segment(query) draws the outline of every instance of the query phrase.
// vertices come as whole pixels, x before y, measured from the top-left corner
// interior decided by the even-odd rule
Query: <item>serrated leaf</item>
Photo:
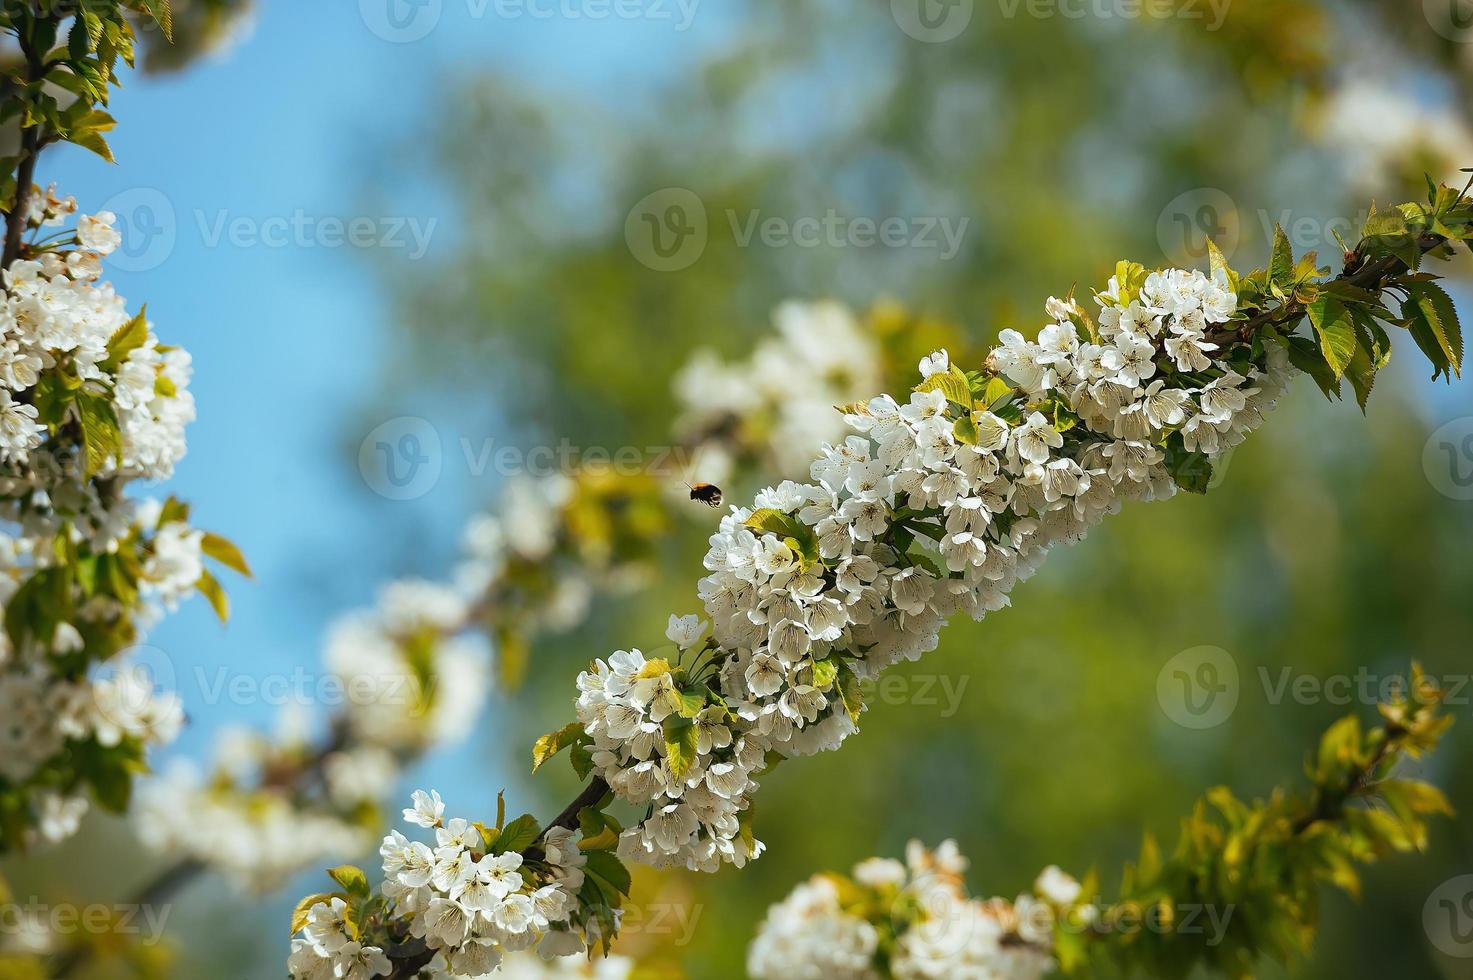
[[[530,814],[523,814],[506,824],[501,830],[495,841],[490,847],[491,853],[496,854],[522,851],[536,842],[541,831],[538,821]]]
[[[606,851],[591,851],[587,855],[586,871],[593,873],[613,887],[618,893],[627,897],[632,887],[632,879],[629,871],[613,853]]]
[[[364,871],[356,866],[346,864],[328,870],[328,875],[346,890],[348,894],[357,897],[366,897],[370,892],[370,886]]]
[[[1294,260],[1292,247],[1282,227],[1276,223],[1274,227],[1273,244],[1269,268],[1270,282],[1277,286],[1287,286],[1295,281]]]
[[[794,516],[773,508],[764,508],[754,511],[744,523],[744,526],[756,531],[775,534],[780,537],[795,536],[801,531],[801,524]]]
[[[87,475],[99,473],[109,460],[120,461],[123,447],[121,430],[111,402],[107,397],[82,389],[77,392],[74,402],[85,452]]]
[[[1358,345],[1345,374],[1355,392],[1358,403],[1364,414],[1374,384],[1378,368],[1363,345]]]
[[[1425,328],[1424,338],[1418,340],[1419,346],[1423,346],[1428,334],[1442,354],[1442,370],[1450,370],[1451,374],[1460,377],[1464,346],[1461,327],[1456,308],[1448,294],[1433,281],[1413,281],[1405,284],[1411,300],[1407,303]]]
[[[140,308],[140,312],[112,334],[107,343],[107,357],[99,365],[105,372],[115,373],[128,358],[131,352],[144,346],[148,338],[148,330],[146,314],[147,308],[146,304]]]
[[[585,730],[581,723],[573,722],[556,731],[544,735],[537,739],[533,748],[533,765],[532,769],[534,773],[546,762],[558,754],[562,749],[571,745],[584,736]]]
[[[1337,379],[1344,374],[1359,346],[1353,322],[1344,304],[1337,298],[1321,297],[1307,306],[1308,315],[1319,338],[1321,354]]]
[[[956,365],[952,365],[949,370],[933,374],[914,387],[913,391],[920,393],[939,391],[950,401],[970,407],[972,402],[971,388],[965,374]]]
[[[306,925],[311,909],[319,904],[330,904],[333,898],[342,897],[332,893],[317,893],[306,896],[298,902],[293,911],[291,918],[291,934],[295,935]]]
[[[167,40],[173,43],[173,24],[171,4],[171,0],[142,0],[143,6],[154,20]]]

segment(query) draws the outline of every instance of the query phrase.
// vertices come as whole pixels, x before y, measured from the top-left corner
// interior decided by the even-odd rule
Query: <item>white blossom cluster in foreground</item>
[[[958,611],[979,618],[1006,605],[1012,587],[1032,574],[1056,544],[1073,542],[1126,501],[1170,497],[1178,480],[1243,440],[1278,398],[1291,371],[1279,344],[1236,348],[1233,361],[1220,360],[1210,333],[1236,312],[1236,297],[1224,273],[1211,279],[1199,272],[1124,267],[1101,295],[1097,326],[1071,301],[1049,300],[1050,321],[1033,340],[1006,329],[983,371],[967,375],[942,350],[921,362],[921,383],[903,404],[885,395],[846,408],[850,436],[825,448],[811,468],[812,483],[785,482],[758,495],[753,508],[733,507],[712,537],[699,590],[709,621],[672,617],[668,652],[620,651],[578,677],[577,713],[597,771],[623,799],[646,810],[646,818],[622,835],[621,857],[714,871],[724,861],[739,865],[762,851],[742,816],[771,752],[787,758],[835,748],[857,728],[859,680],[935,648],[941,626]]]
[[[498,832],[460,818],[447,818],[439,793],[416,791],[404,821],[433,832],[433,844],[411,840],[395,830],[381,844],[384,877],[382,897],[369,895],[366,883],[347,885],[354,907],[338,895],[309,906],[287,966],[293,980],[363,979],[390,974],[392,966],[383,948],[370,940],[392,920],[407,925],[408,934],[435,952],[428,968],[438,976],[477,978],[497,970],[505,955],[534,949],[547,960],[584,954],[584,936],[568,922],[577,909],[587,859],[578,847],[577,832],[553,827],[539,839],[537,858],[525,858],[521,850],[536,839],[535,826],[525,838],[511,825]]]
[[[697,351],[675,378],[675,393],[682,410],[675,427],[695,449],[702,479],[719,482],[728,479],[739,452],[760,452],[768,472],[798,474],[809,463],[811,448],[842,437],[844,424],[832,407],[881,387],[883,357],[876,339],[864,331],[849,308],[834,301],[810,303],[790,301],[779,306],[772,316],[777,333],[758,342],[745,361],[724,364],[711,350]]]
[[[126,657],[154,619],[209,581],[201,556],[222,541],[192,528],[183,505],[126,498],[122,488],[132,480],[165,480],[185,451],[185,426],[195,418],[188,352],[160,344],[144,314],[132,315],[110,284],[101,280],[101,260],[121,243],[112,214],[80,215],[73,230],[63,227],[77,211],[74,199],[58,197],[54,189],[31,194],[28,226],[38,239],[6,271],[0,304],[0,600],[5,606],[5,630],[0,635],[0,812],[7,813],[0,849],[59,841],[75,832],[91,791],[112,809],[120,809],[147,747],[173,740],[184,718],[175,694],[156,691],[152,674]]]
[[[1048,868],[1035,883],[1034,892],[1009,901],[999,898],[984,900],[968,898],[963,878],[968,863],[951,840],[931,852],[915,840],[907,847],[906,862],[874,857],[857,865],[850,876],[819,875],[798,886],[786,899],[771,907],[748,951],[747,971],[754,980],[1036,980],[1052,971],[1053,927],[1060,913],[1077,900],[1081,886],[1056,868]]]

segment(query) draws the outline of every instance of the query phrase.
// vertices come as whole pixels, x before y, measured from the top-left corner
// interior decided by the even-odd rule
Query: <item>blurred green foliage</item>
[[[440,276],[409,270],[399,279],[406,354],[420,362],[419,380],[478,382],[525,422],[525,438],[637,445],[667,433],[673,410],[668,380],[696,345],[741,352],[780,299],[833,296],[863,306],[884,295],[966,325],[975,350],[1005,326],[1036,327],[1044,297],[1104,278],[1117,257],[1185,261],[1172,200],[1211,187],[1237,205],[1238,266],[1268,255],[1267,229],[1283,208],[1322,220],[1362,208],[1334,151],[1308,142],[1300,125],[1335,60],[1331,19],[1376,32],[1371,3],[1351,11],[1307,2],[1234,5],[1218,34],[1194,22],[1007,17],[982,4],[967,32],[945,44],[919,44],[898,31],[885,4],[741,4],[730,42],[679,68],[662,88],[579,103],[555,85],[489,74],[458,83],[429,160],[406,149],[402,165],[431,167],[466,209],[464,245]],[[981,891],[1020,891],[1040,865],[1116,867],[1134,855],[1142,829],[1164,834],[1204,787],[1222,781],[1242,796],[1260,795],[1298,775],[1304,749],[1345,705],[1274,697],[1281,675],[1396,674],[1415,656],[1437,677],[1466,672],[1473,567],[1459,547],[1473,528],[1473,508],[1438,495],[1421,472],[1432,396],[1404,363],[1397,384],[1383,383],[1368,419],[1348,405],[1325,406],[1308,381],[1234,458],[1215,494],[1124,512],[1017,592],[1015,607],[982,625],[955,624],[929,658],[898,670],[911,682],[877,698],[854,745],[768,776],[756,820],[770,853],[747,870],[659,885],[691,892],[705,924],[674,956],[695,976],[733,976],[763,910],[809,873],[900,849],[906,839],[958,837]],[[1443,976],[1456,965],[1431,948],[1420,923],[1429,892],[1473,861],[1453,823],[1434,828],[1430,858],[1393,860],[1370,871],[1361,903],[1327,896],[1323,936],[1294,977]],[[508,710],[494,740],[516,762],[549,718],[563,717],[576,666],[621,646],[656,643],[666,613],[693,611],[707,513],[671,544],[683,556],[653,588],[601,609],[585,630],[539,654],[531,690]],[[727,215],[822,216],[830,207],[847,216],[947,215],[972,219],[961,252],[949,262],[922,250],[740,247]],[[1239,668],[1240,702],[1227,724],[1198,732],[1174,725],[1157,701],[1157,674],[1175,653],[1205,643],[1229,650]],[[685,271],[658,273],[640,263],[625,242],[624,219],[637,201],[665,186],[695,191],[711,221],[705,253]],[[1455,729],[1429,772],[1465,814],[1473,803],[1468,731]],[[1333,242],[1294,242],[1334,255]],[[1419,189],[1387,186],[1384,201]]]
[[[1206,262],[1181,237],[1202,218],[1203,189],[1219,191],[1236,210],[1206,216],[1241,233],[1235,266],[1261,261],[1282,208],[1320,223],[1364,207],[1336,151],[1307,141],[1302,124],[1333,75],[1341,45],[1382,42],[1454,72],[1467,53],[1430,35],[1416,3],[1258,0],[1233,4],[1219,32],[1194,21],[1002,16],[1003,5],[979,2],[968,30],[945,44],[918,43],[896,28],[888,0],[724,3],[730,35],[714,48],[691,50],[684,35],[639,35],[650,57],[675,65],[660,84],[576,99],[556,76],[458,75],[423,131],[392,137],[380,173],[435,175],[460,208],[461,246],[442,266],[385,267],[403,329],[390,384],[450,388],[501,403],[528,444],[566,437],[581,445],[646,445],[670,438],[673,374],[698,345],[736,354],[749,346],[781,299],[835,297],[863,307],[891,295],[918,312],[963,323],[973,353],[1005,326],[1037,327],[1044,297],[1104,279],[1118,258]],[[1394,362],[1366,419],[1351,404],[1327,405],[1306,379],[1264,430],[1236,453],[1213,494],[1124,511],[1017,591],[1013,608],[979,625],[959,621],[924,661],[895,669],[905,682],[873,697],[862,735],[844,750],[780,768],[767,778],[755,819],[769,854],[742,872],[641,877],[635,900],[696,902],[700,915],[688,946],[645,930],[624,945],[702,978],[739,975],[745,946],[766,909],[810,873],[901,850],[906,840],[954,837],[972,858],[976,891],[1021,892],[1040,866],[1115,868],[1136,857],[1143,830],[1167,837],[1205,787],[1219,783],[1248,798],[1299,778],[1305,747],[1347,707],[1322,697],[1276,696],[1282,676],[1402,675],[1413,658],[1452,683],[1470,672],[1473,506],[1440,496],[1422,473],[1423,447],[1434,416],[1468,412],[1467,389],[1433,393],[1420,372]],[[1275,977],[1456,977],[1467,968],[1433,949],[1423,928],[1423,904],[1443,880],[1473,870],[1465,822],[1434,824],[1427,857],[1391,859],[1367,872],[1362,900],[1327,894],[1314,955]],[[668,535],[666,572],[635,595],[599,603],[586,627],[537,649],[526,691],[498,703],[487,745],[510,772],[524,771],[530,741],[568,713],[575,670],[621,646],[658,644],[666,614],[696,610],[695,583],[713,513],[693,506],[691,522]],[[831,208],[844,215],[969,218],[960,253],[944,262],[935,250],[740,246],[727,216],[822,217]],[[688,270],[662,274],[640,263],[625,241],[625,220],[635,203],[666,186],[695,191],[711,219],[706,250]],[[1176,725],[1158,702],[1157,677],[1172,655],[1203,644],[1227,649],[1239,670],[1239,704],[1226,724],[1198,731]],[[1457,725],[1424,771],[1462,814],[1473,813],[1473,726]],[[226,936],[215,948],[197,942],[183,959],[190,977],[236,977],[250,945]],[[551,814],[572,794],[572,773],[508,788],[521,805]],[[1464,717],[1473,689],[1452,692],[1448,713]],[[1418,195],[1420,187],[1385,187],[1383,201]],[[1294,242],[1332,255],[1331,242]]]

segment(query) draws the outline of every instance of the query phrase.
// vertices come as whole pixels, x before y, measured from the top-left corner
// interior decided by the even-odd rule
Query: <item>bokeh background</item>
[[[263,0],[210,57],[181,71],[134,75],[115,102],[117,167],[59,152],[42,169],[90,208],[107,200],[129,237],[115,280],[171,340],[193,351],[200,416],[173,490],[196,503],[196,520],[237,540],[258,577],[234,588],[234,620],[223,630],[197,600],[155,633],[192,718],[170,755],[202,758],[224,726],[294,724],[298,710],[259,698],[207,698],[222,677],[316,670],[325,626],[394,577],[445,577],[467,519],[498,499],[504,475],[475,465],[485,446],[663,446],[677,411],[671,381],[698,347],[738,358],[770,330],[769,313],[782,300],[836,298],[862,309],[885,298],[956,325],[975,352],[1004,327],[1037,328],[1045,296],[1102,284],[1118,258],[1190,264],[1211,232],[1242,269],[1262,260],[1276,219],[1299,247],[1337,257],[1333,228],[1352,240],[1370,200],[1402,200],[1472,164],[1473,8],[1460,0],[1184,0],[1141,5],[1111,0],[630,0],[366,0],[317,5]],[[1295,779],[1319,729],[1360,704],[1276,694],[1284,677],[1391,676],[1416,659],[1459,685],[1458,728],[1425,769],[1466,816],[1438,825],[1429,853],[1376,866],[1360,902],[1329,895],[1314,958],[1265,977],[1473,977],[1473,962],[1438,951],[1423,920],[1428,897],[1447,879],[1473,872],[1472,589],[1473,494],[1454,477],[1473,473],[1473,398],[1467,385],[1432,385],[1410,359],[1373,397],[1369,417],[1304,385],[1234,458],[1213,494],[1131,509],[1051,564],[982,627],[961,622],[866,715],[864,735],[843,751],[781,768],[766,780],[756,819],[769,854],[743,872],[652,878],[641,887],[685,908],[694,930],[632,935],[628,950],[693,978],[741,976],[744,949],[765,909],[809,873],[952,836],[973,859],[973,892],[1013,895],[1046,863],[1113,876],[1147,829],[1168,838],[1195,796],[1218,782],[1250,796]],[[402,788],[437,786],[457,813],[490,812],[499,789],[539,814],[558,810],[573,786],[565,765],[531,779],[529,742],[569,715],[572,675],[592,657],[659,639],[667,613],[695,611],[694,584],[713,513],[695,505],[662,544],[663,570],[638,590],[596,600],[589,620],[570,634],[538,640],[520,689],[497,691],[472,737],[421,762]],[[264,899],[205,877],[183,894],[168,922],[178,978],[230,980],[281,976],[290,906],[319,882],[311,875]],[[122,822],[96,816],[68,849],[7,864],[14,890],[54,901],[121,901],[159,865]],[[387,500],[359,470],[359,445],[378,425],[401,416],[425,419],[439,436],[441,476],[415,500]],[[1172,657],[1202,645],[1225,649],[1238,673],[1236,707],[1219,725],[1187,728],[1157,684]],[[867,246],[742,237],[753,216],[787,222],[832,214],[844,219],[947,221],[958,241]],[[673,200],[695,200],[708,222],[671,257],[647,236]],[[322,219],[368,219],[375,232],[356,246],[336,241]],[[90,976],[129,975],[104,962]]]

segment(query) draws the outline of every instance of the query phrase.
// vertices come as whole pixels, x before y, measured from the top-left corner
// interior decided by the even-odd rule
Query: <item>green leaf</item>
[[[1404,284],[1411,298],[1403,312],[1409,314],[1416,322],[1423,335],[1418,338],[1418,329],[1413,330],[1414,338],[1427,354],[1431,339],[1441,356],[1432,360],[1442,371],[1450,371],[1452,375],[1461,377],[1461,365],[1464,349],[1461,327],[1455,306],[1445,290],[1432,281],[1409,281]]]
[[[555,756],[564,748],[573,744],[586,734],[582,723],[573,722],[556,731],[544,735],[538,738],[533,748],[533,769],[534,773],[547,761]]]
[[[585,741],[577,741],[570,749],[570,760],[572,767],[580,780],[586,780],[593,769],[592,753]]]
[[[218,619],[223,623],[229,622],[230,606],[228,596],[218,580],[209,571],[203,571],[200,578],[196,583],[196,588],[209,602]]]
[[[18,650],[23,648],[27,639],[34,637],[40,642],[48,644],[58,624],[70,619],[71,599],[71,577],[67,566],[60,565],[40,570],[23,582],[11,597],[4,610],[5,628],[13,647]]]
[[[1211,461],[1205,454],[1187,451],[1179,434],[1174,434],[1165,445],[1165,463],[1176,485],[1181,489],[1190,493],[1205,494],[1210,487],[1213,471]]]
[[[619,893],[627,897],[630,893],[632,885],[630,872],[611,851],[588,851],[585,871],[596,875],[610,885]]]
[[[813,667],[813,686],[821,690],[826,690],[836,682],[839,676],[839,663],[835,658],[830,657],[814,662]]]
[[[663,731],[668,763],[672,778],[677,780],[682,779],[697,759],[697,732],[695,726],[686,720],[673,716],[665,719]]]
[[[1353,322],[1344,304],[1336,298],[1322,297],[1309,304],[1307,312],[1319,338],[1322,355],[1336,378],[1340,378],[1348,367],[1359,346]]]
[[[744,523],[744,526],[756,531],[775,534],[781,537],[796,536],[802,532],[802,526],[795,516],[773,508],[764,508],[754,511]]]
[[[933,374],[914,387],[915,392],[941,391],[948,400],[971,408],[972,403],[971,388],[964,372],[954,364],[946,371]]]
[[[1281,286],[1287,286],[1295,282],[1294,260],[1292,247],[1282,227],[1276,223],[1274,227],[1274,234],[1272,252],[1269,269],[1270,283]]]
[[[171,0],[141,0],[143,6],[159,27],[167,40],[174,42]]]
[[[345,864],[328,870],[327,874],[351,895],[357,897],[365,897],[369,895],[371,890],[366,874],[357,866]]]
[[[201,549],[203,553],[231,569],[247,577],[252,577],[252,572],[242,553],[234,543],[221,536],[207,532],[201,538]]]
[[[334,893],[317,893],[306,896],[298,902],[293,911],[291,918],[291,934],[294,935],[306,925],[311,909],[319,904],[330,904],[333,898],[342,897]]]
[[[697,686],[678,690],[675,693],[677,713],[683,718],[694,719],[708,704],[707,694],[709,693],[707,688]]]
[[[838,690],[845,709],[853,722],[857,723],[864,706],[859,679],[850,666],[842,660],[837,662],[838,674]]]
[[[1340,391],[1340,378],[1333,373],[1326,363],[1317,344],[1307,338],[1299,336],[1286,337],[1288,357],[1292,365],[1310,376],[1317,384],[1328,399],[1338,398]]]
[[[584,807],[578,814],[579,827],[581,834],[581,839],[578,844],[579,849],[585,852],[597,850],[611,851],[617,848],[622,828],[618,821],[612,816],[594,807]]]
[[[510,822],[502,829],[491,848],[491,853],[498,854],[523,851],[537,841],[541,831],[538,821],[530,814],[523,814]]]
[[[120,462],[123,447],[121,430],[111,402],[107,396],[81,389],[76,393],[75,402],[85,453],[87,475],[93,475],[100,471],[110,458]]]
[[[993,377],[987,381],[982,391],[980,399],[984,409],[991,410],[1011,396],[1014,390],[1006,381],[999,377]]]
[[[145,304],[138,314],[117,330],[108,340],[107,347],[108,356],[99,365],[104,371],[115,374],[133,351],[142,347],[148,340],[148,331],[146,313],[147,308]]]
[[[956,420],[953,426],[953,434],[957,441],[966,445],[977,446],[979,439],[979,434],[972,413],[969,412]]]

